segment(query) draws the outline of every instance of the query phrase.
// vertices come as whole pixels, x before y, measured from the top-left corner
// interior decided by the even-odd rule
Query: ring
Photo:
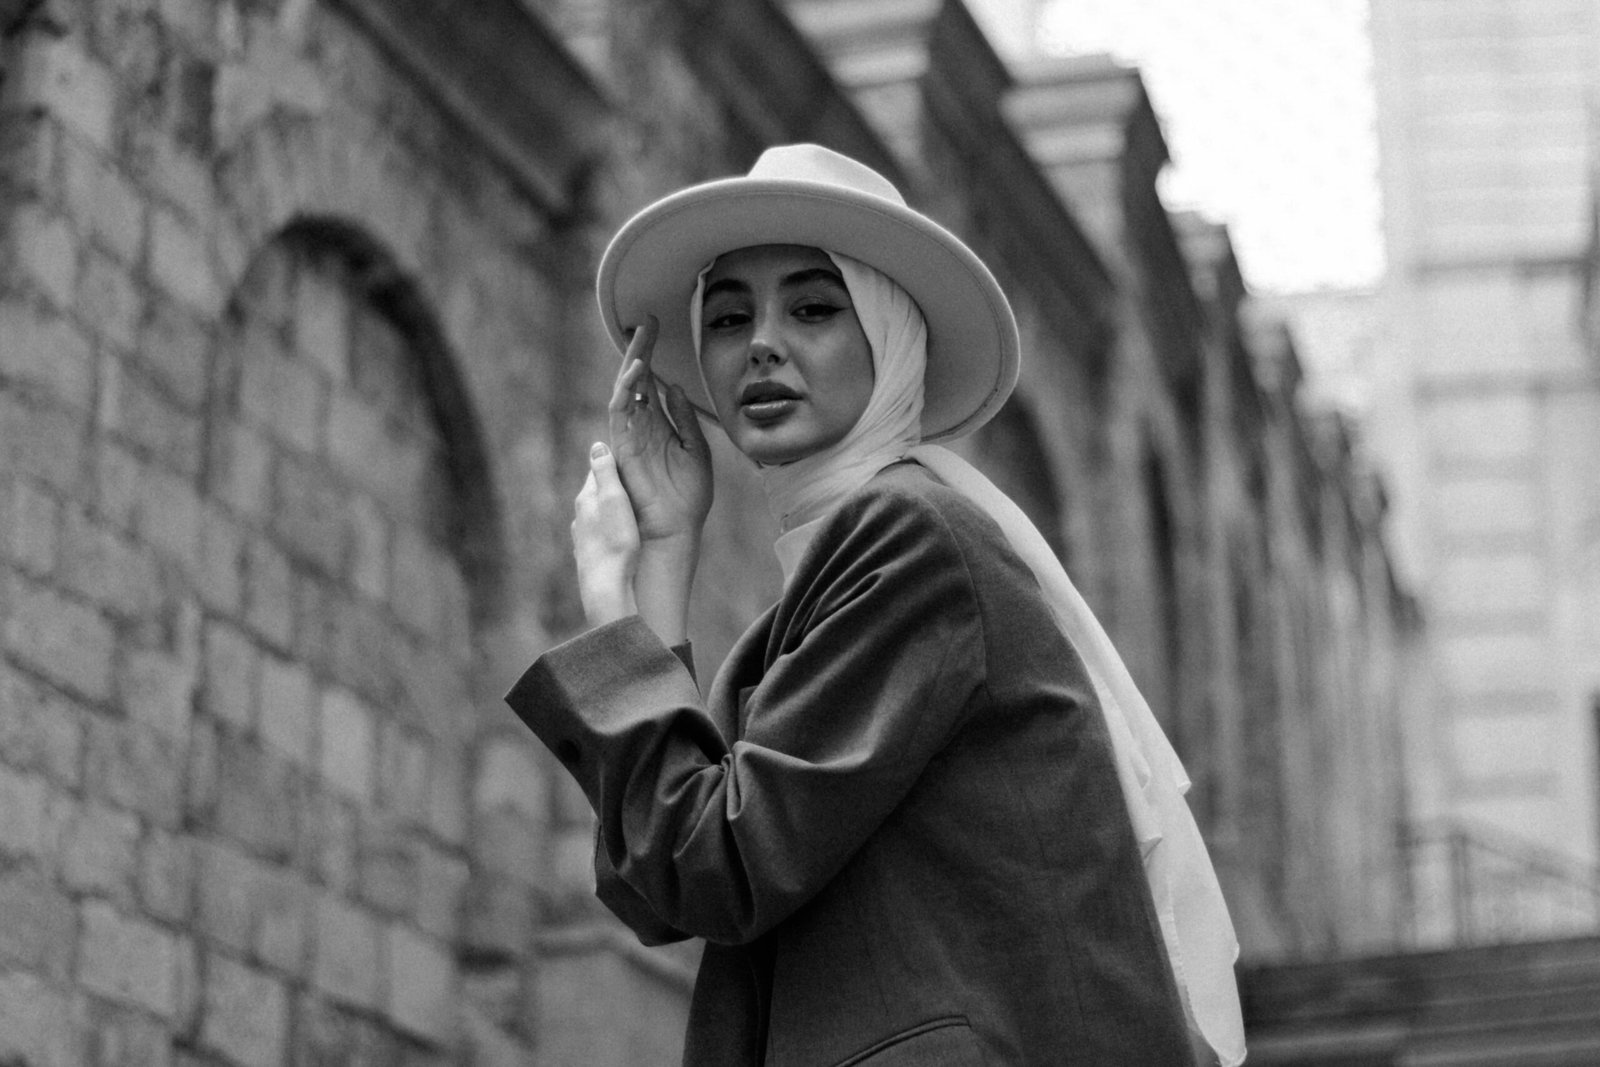
[[[649,402],[649,397],[647,393],[639,392],[635,392],[631,394],[631,400],[633,404],[643,406],[648,406]]]

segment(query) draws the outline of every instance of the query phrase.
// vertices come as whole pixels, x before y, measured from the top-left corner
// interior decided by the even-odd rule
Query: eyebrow
[[[799,286],[820,280],[830,282],[849,292],[842,278],[836,270],[820,267],[802,269],[786,275],[780,281],[780,288]],[[714,295],[724,292],[745,293],[750,291],[749,285],[738,278],[722,278],[708,284],[701,301],[708,300]]]

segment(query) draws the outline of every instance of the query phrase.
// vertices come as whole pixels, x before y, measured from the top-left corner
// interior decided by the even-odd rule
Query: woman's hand
[[[637,612],[666,644],[685,642],[690,589],[697,564],[701,531],[712,500],[710,452],[695,413],[682,389],[673,385],[665,392],[666,411],[648,365],[659,324],[652,318],[632,336],[608,406],[613,447],[596,444],[591,451],[591,474],[578,498],[572,531],[582,599],[591,627]]]
[[[611,451],[601,442],[590,448],[590,472],[575,502],[575,516],[571,528],[581,601],[590,625],[597,626],[633,614],[637,610],[633,588],[639,552],[639,535],[629,498],[621,483]]]
[[[674,384],[662,391],[648,369],[659,327],[653,315],[632,335],[608,405],[612,445],[621,479],[633,506],[641,548],[647,552],[674,543],[696,546],[712,500],[711,456],[697,416],[682,389]]]

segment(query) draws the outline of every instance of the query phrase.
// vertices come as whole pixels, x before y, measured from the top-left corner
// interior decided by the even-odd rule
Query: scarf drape
[[[1108,637],[1035,526],[1005,494],[970,464],[943,447],[919,443],[926,351],[926,325],[912,298],[888,276],[849,257],[828,252],[840,270],[872,352],[875,376],[872,396],[856,425],[836,445],[790,464],[758,468],[770,507],[782,530],[775,547],[787,585],[813,536],[831,508],[889,464],[907,458],[923,464],[942,482],[978,505],[1000,526],[1010,544],[1033,573],[1059,627],[1083,658],[1109,731],[1120,784],[1143,861],[1170,964],[1190,1028],[1216,1053],[1224,1067],[1242,1064],[1246,1051],[1234,969],[1238,943],[1208,852],[1184,796],[1191,785],[1181,763]],[[705,272],[701,272],[690,307],[692,337],[698,353]]]

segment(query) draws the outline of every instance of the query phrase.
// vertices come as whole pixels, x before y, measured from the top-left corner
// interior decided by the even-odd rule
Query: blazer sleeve
[[[799,575],[779,611],[766,673],[745,699],[743,736],[729,748],[702,705],[690,675],[641,620],[634,616],[601,627],[540,657],[508,695],[508,703],[573,772],[599,817],[600,848],[618,876],[666,927],[727,944],[756,939],[819,891],[904,798],[928,762],[961,727],[983,682],[983,638],[975,591],[955,538],[932,505],[909,493],[866,494],[847,504],[820,537],[819,565]]]

